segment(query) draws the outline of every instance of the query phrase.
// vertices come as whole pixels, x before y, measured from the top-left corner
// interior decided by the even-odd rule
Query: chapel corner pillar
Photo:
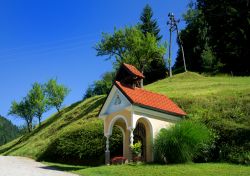
[[[106,165],[110,165],[110,154],[109,145],[109,141],[110,135],[105,135],[106,139],[106,144],[105,157],[105,163]]]
[[[134,143],[134,137],[133,130],[134,132],[133,128],[129,128],[130,133],[129,140],[130,142],[129,146],[129,151],[128,149],[129,153],[128,157],[129,155],[128,160],[129,162],[133,162],[133,154],[131,149],[131,145],[135,144]]]

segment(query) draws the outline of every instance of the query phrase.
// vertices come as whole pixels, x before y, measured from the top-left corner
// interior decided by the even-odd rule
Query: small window
[[[119,96],[120,95],[117,95],[115,100],[114,104],[117,105],[121,104],[121,100]]]

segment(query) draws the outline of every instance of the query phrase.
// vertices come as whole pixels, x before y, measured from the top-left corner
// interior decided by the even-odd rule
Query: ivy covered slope
[[[0,115],[0,146],[14,139],[19,135],[19,131],[17,127],[14,125],[8,120]]]
[[[95,96],[84,101],[77,102],[55,114],[42,123],[41,127],[35,129],[29,134],[27,134],[5,145],[0,147],[0,155],[11,155],[24,156],[36,159],[37,160],[42,160],[56,162],[61,162],[74,164],[85,164],[96,165],[104,162],[105,139],[103,133],[103,123],[101,119],[96,118],[100,108],[105,99],[105,96]],[[115,138],[112,142],[114,148],[121,148],[119,147],[115,147],[122,143],[120,132],[114,133]]]
[[[167,79],[161,80],[145,87],[148,90],[166,95],[172,99],[186,111],[188,115],[187,118],[192,120],[199,121],[206,124],[207,126],[215,131],[217,135],[214,151],[210,152],[211,155],[206,157],[211,160],[223,160],[237,163],[250,164],[250,85],[250,77],[233,77],[225,76],[207,77],[191,72],[186,72]]]

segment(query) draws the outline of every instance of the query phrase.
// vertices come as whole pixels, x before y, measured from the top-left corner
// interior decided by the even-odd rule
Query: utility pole
[[[178,22],[179,24],[180,20],[176,20],[173,13],[170,13],[168,14],[169,20],[167,23],[167,25],[169,25],[170,38],[169,47],[169,57],[168,61],[169,67],[169,76],[172,77],[171,59],[171,53],[172,37],[172,31],[173,33],[176,29],[177,33],[178,39],[180,43],[181,47],[182,54],[184,66],[185,72],[187,71],[186,66],[184,51],[181,39],[180,38],[179,32],[177,24]]]
[[[169,49],[169,56],[168,60],[169,70],[169,77],[172,77],[172,73],[171,62],[171,51],[172,37],[172,33],[174,30],[175,25],[174,24],[174,14],[172,13],[170,13],[168,14],[169,20],[167,23],[167,25],[171,26],[170,27],[169,30],[170,34]]]

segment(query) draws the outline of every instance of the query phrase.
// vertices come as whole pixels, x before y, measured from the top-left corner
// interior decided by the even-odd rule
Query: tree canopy
[[[162,39],[162,35],[160,35],[160,30],[156,20],[151,18],[154,16],[153,15],[153,13],[152,9],[149,5],[148,3],[144,8],[142,13],[140,17],[141,23],[139,25],[140,29],[145,36],[146,36],[148,32],[149,33],[155,36],[157,41],[160,41]]]
[[[45,95],[44,86],[36,82],[32,85],[32,89],[31,89],[28,94],[28,98],[33,108],[35,113],[34,115],[38,118],[39,122],[39,125],[41,125],[41,120],[43,113],[44,113],[49,109],[48,100],[46,96]]]
[[[31,132],[33,127],[33,124],[32,124],[34,116],[35,116],[35,109],[33,108],[31,103],[28,98],[25,98],[19,102],[13,101],[9,112],[10,115],[14,115],[25,120],[27,126],[28,132]]]
[[[103,33],[102,40],[97,44],[95,48],[97,52],[97,56],[108,56],[107,60],[108,59],[115,58],[114,64],[115,68],[119,68],[120,64],[124,62],[133,65],[143,72],[146,76],[146,81],[151,82],[166,77],[165,63],[163,59],[166,50],[164,46],[159,44],[155,36],[148,32],[145,36],[137,27],[127,27],[124,29],[115,30],[113,34]],[[147,80],[147,74],[152,74],[153,70],[161,73],[159,74],[154,74],[153,78]],[[155,64],[155,68],[151,66]]]
[[[63,85],[58,84],[56,79],[50,79],[45,85],[45,94],[47,98],[48,104],[48,105],[52,106],[56,108],[59,113],[60,111],[60,109],[65,98],[68,94],[70,90],[66,87]]]
[[[227,0],[229,1],[221,0],[214,1],[208,0],[197,0],[197,3],[190,2],[190,7],[186,14],[184,15],[187,25],[185,29],[181,31],[181,37],[183,42],[186,58],[188,70],[202,72],[223,72],[235,75],[250,75],[250,59],[249,61],[250,53],[248,49],[250,21],[249,5],[248,1],[236,0]],[[181,50],[178,53],[177,60],[174,66],[175,70],[182,70]]]

